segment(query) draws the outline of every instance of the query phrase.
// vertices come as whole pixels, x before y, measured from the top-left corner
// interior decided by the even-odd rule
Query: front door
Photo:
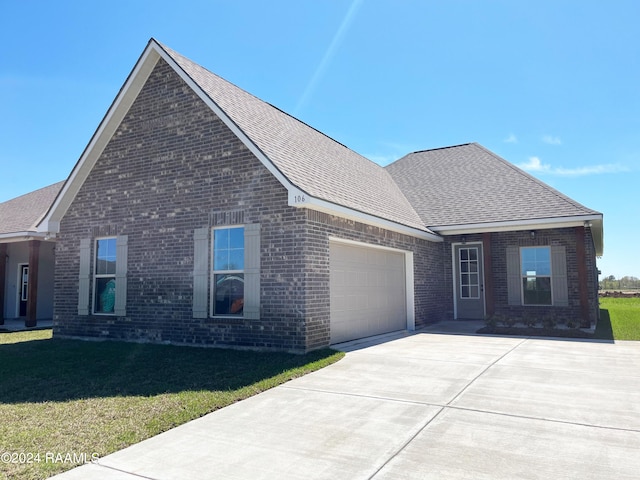
[[[454,246],[454,257],[455,273],[454,284],[456,303],[456,318],[461,319],[483,319],[485,314],[484,291],[483,260],[482,243],[475,243],[473,244],[462,244]]]
[[[19,267],[19,287],[18,291],[19,295],[19,316],[22,317],[26,316],[27,310],[28,288],[28,284],[29,268],[28,264],[20,264]]]

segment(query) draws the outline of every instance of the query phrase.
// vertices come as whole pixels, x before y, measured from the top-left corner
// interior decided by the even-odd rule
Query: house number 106
[[[303,195],[295,195],[294,198],[294,203],[304,203],[306,200],[305,196]]]

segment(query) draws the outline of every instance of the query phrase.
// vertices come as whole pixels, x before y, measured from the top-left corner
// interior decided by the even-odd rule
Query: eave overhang
[[[497,232],[503,232],[525,230],[537,230],[583,226],[591,228],[597,257],[603,255],[603,214],[589,214],[566,217],[560,217],[494,222],[455,225],[433,226],[429,227],[432,231],[443,236]]]

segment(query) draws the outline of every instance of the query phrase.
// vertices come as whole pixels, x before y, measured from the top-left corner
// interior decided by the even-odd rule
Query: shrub
[[[543,317],[543,327],[548,328],[552,329],[556,327],[557,322],[555,316],[548,314]]]
[[[485,318],[485,322],[486,326],[492,329],[493,329],[496,327],[497,323],[496,315],[487,315]]]

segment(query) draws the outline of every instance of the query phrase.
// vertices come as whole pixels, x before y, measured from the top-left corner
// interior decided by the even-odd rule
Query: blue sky
[[[604,275],[640,275],[640,66],[639,1],[553,0],[485,1],[377,0],[163,1],[111,0],[107,2],[0,0],[0,202],[66,178],[149,40],[155,38],[253,94],[294,115],[356,151],[383,165],[413,151],[471,142],[481,144],[586,206],[604,213],[605,253],[598,265]]]

